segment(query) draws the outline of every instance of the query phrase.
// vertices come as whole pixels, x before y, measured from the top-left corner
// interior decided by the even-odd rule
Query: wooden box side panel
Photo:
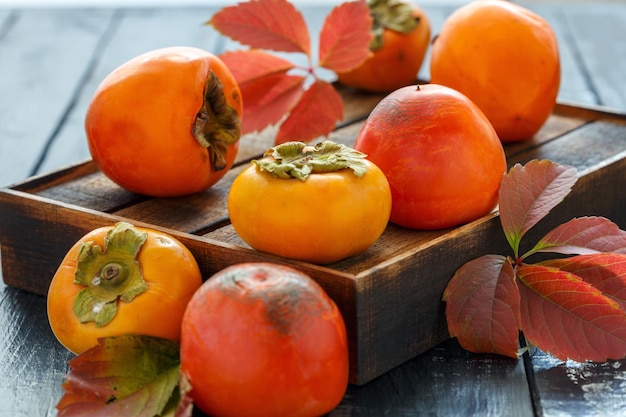
[[[497,215],[492,215],[451,231],[427,247],[397,259],[383,268],[376,268],[359,278],[360,312],[359,322],[368,323],[368,327],[360,326],[358,338],[360,345],[358,351],[364,353],[359,359],[359,367],[364,383],[418,355],[449,338],[445,316],[445,304],[442,299],[444,289],[458,267],[470,260],[487,253],[503,253],[507,247]]]
[[[0,190],[0,237],[0,253],[2,260],[3,278],[6,284],[43,296],[47,295],[49,284],[57,269],[70,247],[88,232],[99,227],[111,225],[118,221],[130,221],[138,226],[162,230],[178,239],[189,248],[198,262],[204,279],[231,265],[246,262],[270,262],[295,267],[315,279],[335,302],[341,311],[348,335],[350,358],[350,379],[352,384],[361,379],[356,361],[360,355],[357,351],[356,286],[353,276],[315,265],[290,261],[244,248],[231,247],[208,239],[131,220],[125,218],[52,201],[15,190]]]
[[[362,353],[358,360],[360,383],[364,383],[416,356],[449,337],[445,320],[445,305],[442,301],[442,295],[448,281],[459,267],[466,262],[486,254],[512,255],[501,228],[499,217],[494,215],[461,227],[435,240],[432,245],[398,259],[382,268],[374,268],[358,278],[358,324],[358,352]],[[575,217],[596,215],[607,217],[626,230],[626,193],[624,189],[626,177],[626,155],[580,177],[571,192],[563,202],[524,236],[523,241],[529,249],[544,235],[553,228]]]

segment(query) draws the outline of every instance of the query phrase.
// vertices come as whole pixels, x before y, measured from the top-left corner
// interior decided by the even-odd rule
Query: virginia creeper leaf
[[[271,74],[284,73],[296,67],[292,62],[267,52],[259,50],[238,50],[236,51],[229,51],[224,53],[219,56],[229,69],[239,86]]]
[[[567,196],[577,179],[575,167],[561,165],[548,160],[533,160],[524,165],[517,164],[503,177],[499,192],[499,206],[500,218],[506,238],[517,256],[520,242],[523,235],[546,215]]]
[[[243,111],[241,133],[245,134],[262,130],[266,127],[277,123],[290,112],[302,95],[305,77],[297,75],[290,75],[286,73],[295,67],[293,63],[269,53],[258,50],[225,52],[220,57],[231,70],[240,88],[243,100]]]
[[[337,72],[345,72],[355,68],[371,55],[369,47],[373,35],[371,31],[372,21],[367,3],[363,0],[345,2],[334,8],[325,20],[320,33],[319,65]]]
[[[576,275],[619,303],[624,311],[626,311],[626,255],[622,254],[608,253],[597,253],[599,254],[581,255],[559,259],[550,260],[541,262],[541,265],[556,268]]]
[[[322,80],[316,80],[304,93],[289,115],[282,124],[275,140],[276,144],[284,143],[290,141],[298,141],[307,142],[317,137],[329,134],[335,127],[337,122],[343,118],[343,101],[332,85]]]
[[[63,384],[65,393],[57,405],[58,417],[75,417],[79,416],[106,417],[118,416],[125,417],[180,416],[191,415],[182,413],[174,414],[178,400],[179,350],[178,343],[167,340],[144,336],[127,335],[101,339],[95,347],[81,354],[69,362],[70,370]]]
[[[519,287],[521,298],[521,328],[530,343],[562,360],[570,359],[581,362],[588,360],[601,362],[610,359],[622,359],[626,354],[626,311],[622,310],[618,304],[588,283],[571,273],[554,268],[541,265],[522,265],[517,268],[517,275],[521,283]]]
[[[552,252],[566,254],[584,254],[608,252],[621,253],[626,253],[626,231],[621,230],[616,224],[605,218],[601,217],[582,217],[573,219],[557,227],[544,236],[530,252]]]
[[[266,126],[277,124],[284,116],[290,112],[304,93],[303,86],[306,78],[300,76],[283,74],[271,74],[252,81],[241,86],[242,95],[244,99],[244,107],[242,121],[242,134],[263,130]]]
[[[497,353],[517,359],[519,329],[520,325],[519,308],[520,300],[513,267],[510,261],[506,257],[497,255],[486,255],[466,263],[457,270],[445,289],[443,298],[446,303],[446,317],[451,337],[456,337],[461,345],[467,350],[474,352],[486,352]]]
[[[253,48],[290,52],[301,52],[310,56],[310,37],[306,23],[301,13],[288,0],[257,0],[238,3],[237,5],[221,8],[207,23],[211,25],[222,34]]]

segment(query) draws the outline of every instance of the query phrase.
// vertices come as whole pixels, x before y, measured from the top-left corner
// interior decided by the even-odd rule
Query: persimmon
[[[241,238],[252,247],[258,250],[289,258],[320,264],[326,264],[341,260],[365,250],[377,240],[386,228],[391,208],[391,193],[388,182],[383,172],[363,154],[346,146],[327,141],[312,146],[301,142],[290,142],[270,148],[262,159],[256,160],[235,179],[230,189],[228,199],[228,210],[232,226]]]
[[[535,13],[510,1],[498,0],[477,0],[457,9],[447,18],[432,44],[430,68],[431,82],[448,86],[465,94],[485,113],[503,142],[513,142],[531,138],[543,125],[553,110],[558,93],[561,78],[559,51],[556,35],[547,21]]]
[[[146,52],[119,66],[104,79],[95,92],[87,111],[85,125],[88,143],[92,157],[104,174],[123,188],[141,194],[159,197],[177,196],[195,193],[210,187],[224,176],[235,160],[240,136],[240,119],[242,111],[242,97],[237,83],[229,70],[219,57],[200,49],[191,47],[169,47]]]
[[[466,223],[488,214],[497,204],[499,185],[507,167],[503,146],[494,129],[480,109],[468,98],[454,89],[434,84],[403,87],[393,92],[381,100],[368,117],[357,136],[354,148],[362,152],[384,172],[390,184],[392,199],[391,222],[411,229],[442,229]]]
[[[96,345],[98,338],[128,334],[139,334],[164,338],[176,341],[180,340],[181,322],[187,303],[203,282],[197,262],[191,253],[180,241],[169,235],[159,231],[137,227],[125,222],[120,222],[115,225],[98,228],[86,234],[71,247],[60,264],[50,284],[47,299],[48,320],[54,334],[61,344],[74,353],[79,354]]]
[[[271,417],[281,416],[300,417],[311,417],[324,415],[338,405],[347,389],[349,370],[347,336],[344,320],[336,305],[319,284],[307,275],[293,268],[269,263],[245,263],[231,266],[218,272],[207,280],[192,298],[183,317],[180,354],[182,375],[190,382],[192,402],[201,410],[212,417],[240,416]]]
[[[339,82],[344,85],[372,92],[390,92],[398,88],[413,84],[417,81],[417,76],[429,46],[431,31],[429,19],[425,12],[418,6],[407,0],[367,0],[373,20],[372,27],[373,38],[369,48],[373,54],[355,69],[337,74]]]

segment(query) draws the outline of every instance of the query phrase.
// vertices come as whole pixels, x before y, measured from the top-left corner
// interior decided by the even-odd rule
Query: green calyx
[[[193,129],[194,136],[201,146],[208,149],[213,169],[218,172],[226,167],[226,150],[228,146],[237,142],[241,135],[241,120],[236,110],[228,104],[223,91],[223,85],[218,77],[210,70],[204,89],[204,101],[200,110],[197,114]]]
[[[148,288],[143,278],[140,265],[136,258],[139,251],[147,238],[147,233],[138,231],[130,223],[118,222],[108,233],[104,240],[104,247],[102,248],[91,241],[82,243],[78,253],[78,260],[75,274],[74,283],[86,287],[79,292],[74,301],[74,312],[80,323],[95,322],[97,327],[105,326],[115,317],[117,310],[117,299],[128,303]]]
[[[413,18],[413,6],[405,0],[368,0],[368,4],[373,21],[372,28],[373,38],[370,45],[370,50],[374,51],[383,47],[383,34],[385,29],[387,29],[406,34],[414,30],[419,23],[419,19]]]
[[[360,177],[365,174],[367,167],[364,161],[366,155],[349,147],[329,141],[323,141],[314,146],[299,142],[287,142],[268,149],[265,153],[263,159],[251,161],[262,171],[270,173],[279,178],[294,178],[305,180],[312,173],[324,173],[333,172],[348,168],[352,170],[356,176]]]

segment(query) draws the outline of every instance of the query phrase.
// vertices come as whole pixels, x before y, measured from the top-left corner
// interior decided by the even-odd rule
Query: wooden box
[[[390,224],[381,238],[364,253],[334,264],[323,266],[291,261],[257,252],[243,244],[229,224],[226,199],[231,182],[252,157],[259,155],[272,144],[261,138],[243,137],[238,164],[211,190],[183,198],[157,199],[137,195],[119,188],[100,173],[93,162],[86,161],[43,176],[31,178],[0,191],[0,236],[3,276],[8,285],[43,295],[59,263],[71,245],[89,230],[123,220],[170,233],[187,245],[197,258],[205,278],[233,263],[267,261],[289,264],[309,274],[321,284],[340,307],[347,324],[350,348],[351,384],[363,384],[425,351],[448,338],[442,293],[450,277],[465,262],[487,253],[510,254],[496,212],[459,228],[436,231],[413,231]],[[567,199],[536,227],[528,238],[529,243],[556,225],[579,215],[604,215],[626,228],[626,117],[603,110],[559,104],[542,130],[531,140],[505,147],[510,166],[534,159],[548,159],[577,167],[580,179]],[[381,97],[361,97],[361,115],[348,113],[348,120],[336,129],[329,139],[349,145],[353,144],[364,117]]]

